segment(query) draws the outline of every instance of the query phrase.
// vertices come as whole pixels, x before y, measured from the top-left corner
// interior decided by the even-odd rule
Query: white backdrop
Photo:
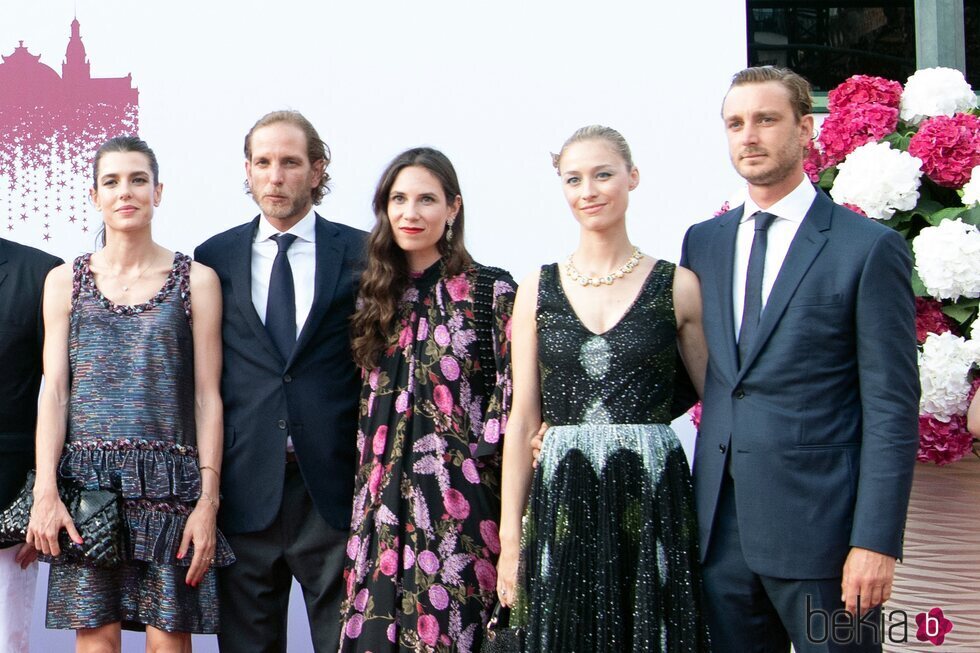
[[[629,211],[631,237],[648,255],[676,260],[686,226],[708,217],[741,186],[730,167],[718,109],[729,78],[746,62],[744,3],[697,0],[664,3],[566,0],[463,2],[445,0],[350,2],[255,1],[136,3],[113,0],[19,0],[0,8],[0,54],[9,55],[20,41],[60,74],[72,18],[76,11],[94,77],[119,77],[131,72],[140,93],[140,134],[157,151],[165,192],[153,226],[159,243],[189,253],[206,237],[251,218],[257,210],[243,190],[242,136],[261,114],[278,108],[294,108],[308,116],[332,149],[332,190],[318,210],[327,218],[367,229],[371,223],[370,199],[379,174],[395,153],[423,143],[443,149],[457,167],[467,210],[467,242],[477,260],[509,269],[519,279],[542,263],[564,258],[577,244],[577,227],[565,204],[549,156],[578,126],[598,122],[618,128],[631,144],[642,177]],[[4,236],[70,258],[93,247],[93,235],[54,215],[47,243],[37,223],[18,221]],[[43,579],[35,612],[34,651],[53,651],[70,647],[70,635],[42,629]],[[291,651],[310,651],[302,635],[302,605],[294,602]],[[213,638],[197,638],[197,650],[214,651]],[[682,419],[677,426],[688,447],[693,433]],[[140,650],[139,638],[126,638],[125,650]],[[98,223],[98,215],[89,207],[89,219]]]

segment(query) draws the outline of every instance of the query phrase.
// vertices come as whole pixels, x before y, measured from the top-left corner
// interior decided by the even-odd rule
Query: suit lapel
[[[830,229],[833,203],[824,193],[818,190],[814,201],[799,227],[776,278],[762,314],[758,330],[751,348],[740,369],[736,383],[741,379],[757,357],[774,330],[803,278],[826,243],[827,237],[823,232]]]
[[[282,357],[265,328],[256,311],[252,299],[251,291],[252,263],[252,248],[259,218],[258,216],[248,228],[243,229],[236,237],[233,247],[231,276],[235,300],[241,313],[259,341],[267,351],[277,359],[281,361]]]
[[[733,298],[734,254],[738,226],[743,213],[743,207],[738,207],[719,219],[718,230],[713,241],[713,259],[716,263],[718,272],[715,287],[717,295],[716,300],[721,312],[721,331],[720,338],[724,345],[723,368],[730,380],[734,378],[738,369],[737,351],[734,333]]]
[[[340,276],[344,258],[344,247],[337,237],[339,230],[322,217],[316,215],[315,267],[314,296],[310,312],[297,339],[296,345],[287,365],[292,363],[310,340],[317,327],[324,317],[332,302]]]

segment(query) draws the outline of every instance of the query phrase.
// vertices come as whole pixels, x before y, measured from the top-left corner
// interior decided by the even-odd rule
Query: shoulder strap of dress
[[[484,397],[488,399],[491,395],[496,384],[496,373],[495,344],[493,333],[494,314],[493,309],[493,295],[494,285],[497,279],[506,274],[502,269],[481,265],[476,268],[475,286],[473,296],[473,306],[480,365],[484,373],[485,393]]]
[[[188,322],[192,324],[191,294],[190,287],[190,270],[192,261],[191,257],[176,251],[174,265],[176,269],[176,275],[178,290],[183,309]]]
[[[73,282],[70,306],[74,308],[78,300],[86,274],[89,268],[89,261],[92,254],[82,254],[74,259],[73,264]]]

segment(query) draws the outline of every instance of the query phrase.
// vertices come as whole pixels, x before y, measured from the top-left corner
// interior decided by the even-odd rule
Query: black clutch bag
[[[108,490],[85,490],[75,485],[59,481],[59,494],[83,540],[82,544],[74,544],[64,529],[59,535],[59,543],[62,553],[56,557],[39,555],[40,560],[53,564],[72,562],[104,567],[113,567],[122,561],[122,523],[118,494]],[[0,515],[0,545],[8,545],[25,541],[32,507],[35,473],[32,469],[28,476],[24,486],[13,501]]]
[[[521,653],[523,649],[523,632],[519,627],[509,627],[510,609],[504,607],[498,602],[495,606],[485,630],[485,634],[480,653]]]

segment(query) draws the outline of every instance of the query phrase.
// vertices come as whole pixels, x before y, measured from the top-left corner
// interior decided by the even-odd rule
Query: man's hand
[[[531,440],[532,456],[532,467],[536,469],[538,466],[538,462],[543,443],[544,436],[549,428],[548,424],[543,421],[539,429],[539,430]]]
[[[863,548],[852,547],[843,567],[842,586],[842,599],[848,612],[858,617],[888,600],[891,594],[896,561],[893,557]],[[861,615],[857,613],[858,597],[860,597]]]

